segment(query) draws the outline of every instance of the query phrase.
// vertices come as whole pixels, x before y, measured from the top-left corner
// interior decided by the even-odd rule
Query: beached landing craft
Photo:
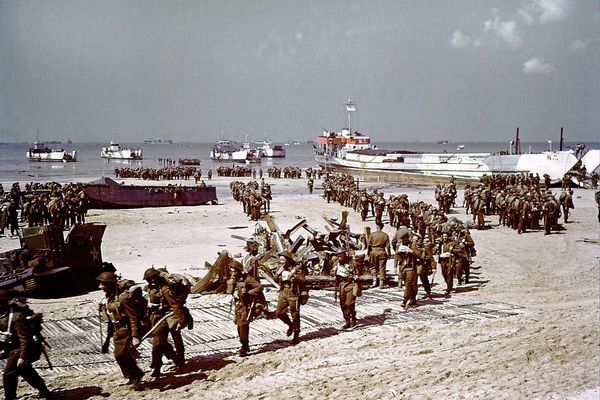
[[[121,148],[119,144],[115,142],[111,141],[110,146],[102,148],[101,155],[102,158],[110,159],[129,160],[142,160],[142,149],[138,148],[135,149],[131,148]]]
[[[71,153],[67,153],[64,149],[50,149],[44,142],[36,141],[33,148],[29,148],[27,152],[26,151],[26,156],[29,161],[33,161],[64,162],[73,162],[77,161],[76,158],[77,151],[72,151]]]
[[[128,185],[120,184],[109,178],[104,177],[97,180],[83,185],[84,190],[88,197],[89,201],[89,208],[102,209],[140,208],[145,207],[190,206],[201,205],[209,203],[216,204],[217,199],[215,186],[174,186]]]
[[[357,132],[351,132],[351,115],[356,109],[356,104],[350,100],[345,104],[348,115],[348,128],[338,133],[326,131],[316,139],[315,158],[319,165],[327,169],[344,171],[383,180],[400,181],[412,178],[422,181],[456,178],[475,181],[484,175],[499,174],[524,173],[539,174],[540,178],[545,174],[549,175],[552,181],[558,181],[575,166],[578,160],[574,151],[546,151],[539,153],[520,154],[517,129],[517,140],[508,154],[472,153],[430,153],[401,150],[391,150],[379,149],[370,143],[370,137]]]

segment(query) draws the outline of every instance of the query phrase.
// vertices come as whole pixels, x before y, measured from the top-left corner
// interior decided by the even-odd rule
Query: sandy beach
[[[487,230],[471,230],[478,251],[472,266],[476,280],[452,295],[453,301],[497,306],[506,305],[512,313],[494,318],[464,318],[459,320],[418,317],[445,306],[442,300],[404,312],[399,302],[390,301],[387,305],[391,323],[366,324],[369,311],[359,298],[356,312],[365,322],[352,331],[337,330],[343,322],[339,309],[334,309],[340,323],[294,346],[285,344],[284,325],[279,321],[264,321],[283,333],[271,337],[278,345],[255,345],[253,324],[250,333],[252,356],[240,359],[230,347],[188,357],[188,366],[183,374],[168,375],[154,382],[147,373],[145,390],[137,392],[126,386],[116,364],[39,370],[59,399],[146,399],[229,398],[290,399],[598,399],[599,373],[599,245],[582,239],[600,237],[593,190],[574,189],[574,210],[565,230],[545,236],[542,230],[519,235],[510,228],[497,226],[498,216],[486,216]],[[211,182],[217,187],[219,205],[121,210],[89,210],[87,222],[106,223],[107,227],[102,246],[103,259],[114,264],[123,276],[140,282],[145,268],[166,266],[170,271],[202,276],[205,260],[212,263],[223,248],[234,254],[243,254],[243,243],[230,235],[251,236],[257,223],[249,220],[228,190],[231,178],[218,177]],[[303,180],[267,179],[273,190],[271,214],[280,228],[287,230],[303,218],[318,231],[326,231],[322,215],[339,217],[342,210],[350,210],[349,222],[352,232],[362,232],[365,226],[375,228],[372,216],[364,223],[357,212],[323,200],[319,183],[310,195]],[[104,294],[96,291],[78,297],[49,300],[31,299],[31,308],[44,313],[46,321],[96,316],[96,306]],[[365,183],[388,194],[407,193],[411,202],[421,200],[434,204],[434,187],[401,187],[396,185]],[[189,305],[200,309],[206,304],[229,306],[227,295],[191,295]],[[19,240],[0,237],[0,251],[16,248]],[[19,395],[33,398],[36,393],[21,381]],[[415,318],[399,323],[392,322],[408,311]],[[452,215],[468,221],[463,208],[455,208]],[[432,290],[438,294],[443,292],[441,275]],[[139,365],[149,372],[148,358],[142,358]],[[266,297],[274,304],[275,290],[269,289]],[[332,292],[314,293],[314,297],[332,297]],[[229,323],[230,335],[235,335],[235,324]],[[391,237],[394,231],[388,224],[384,229]],[[462,186],[456,203],[462,205]],[[398,292],[397,287],[375,291]]]

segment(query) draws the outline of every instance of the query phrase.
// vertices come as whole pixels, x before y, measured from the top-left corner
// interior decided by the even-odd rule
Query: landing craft
[[[96,276],[105,268],[102,258],[101,245],[106,225],[100,224],[75,224],[64,238],[62,228],[48,225],[39,227],[23,228],[20,234],[20,248],[6,252],[0,254],[0,289],[15,291],[31,297],[53,298],[84,293],[97,288]]]

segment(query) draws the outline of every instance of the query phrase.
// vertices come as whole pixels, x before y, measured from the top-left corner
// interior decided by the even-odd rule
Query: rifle
[[[45,347],[47,344],[47,343],[44,339],[41,344],[40,342],[41,350],[41,351],[45,358],[48,365],[49,369],[53,370],[53,366],[51,362]]]
[[[155,323],[152,327],[140,340],[140,342],[136,347],[138,346],[154,332],[162,322],[163,322],[168,318],[174,315],[174,311],[170,311],[170,312],[164,315],[160,320]]]
[[[247,314],[246,321],[247,322],[249,323],[252,317],[256,304],[256,299],[254,299],[251,305],[250,309]]]

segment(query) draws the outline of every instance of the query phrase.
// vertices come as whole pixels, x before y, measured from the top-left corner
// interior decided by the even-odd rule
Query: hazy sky
[[[346,125],[344,103],[351,96],[359,106],[352,125],[378,142],[423,140],[506,141],[512,138],[518,125],[524,141],[558,140],[561,125],[569,141],[588,141],[600,139],[600,21],[598,0],[477,0],[265,1],[215,1],[0,0],[0,141],[33,141],[39,129],[42,139],[108,142],[114,130],[122,143],[160,136],[179,141],[213,141],[224,135],[241,141],[246,133],[254,140],[262,139],[264,131],[275,141],[312,139],[324,128],[337,131]]]

